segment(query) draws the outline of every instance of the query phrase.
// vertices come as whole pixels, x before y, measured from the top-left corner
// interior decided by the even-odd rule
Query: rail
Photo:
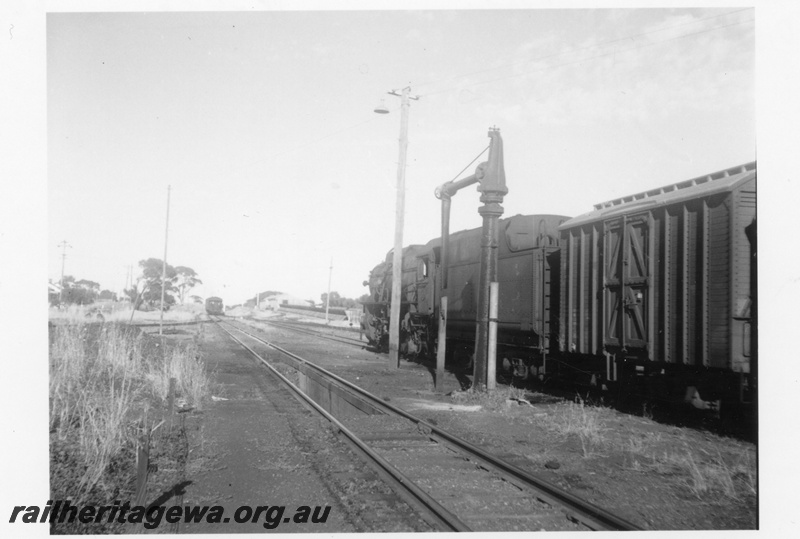
[[[516,484],[520,484],[535,491],[538,497],[548,503],[565,508],[568,517],[594,530],[611,530],[624,531],[641,529],[634,524],[604,509],[578,497],[512,464],[507,462],[464,440],[389,403],[331,372],[269,341],[231,324],[235,330],[297,361],[343,386],[367,401],[375,407],[395,416],[399,416],[414,423],[426,432],[446,442],[512,480]]]
[[[418,509],[422,509],[429,518],[433,519],[437,526],[446,531],[470,531],[470,528],[432,498],[415,484],[388,463],[384,458],[369,447],[357,436],[338,420],[309,397],[305,393],[271,365],[256,352],[226,329],[218,320],[214,320],[220,328],[224,331],[236,342],[262,363],[275,376],[300,399],[327,420],[355,446],[366,458],[377,466],[381,475],[385,478],[389,478],[398,491],[405,493],[403,497]],[[243,333],[249,334],[237,328],[233,328]]]

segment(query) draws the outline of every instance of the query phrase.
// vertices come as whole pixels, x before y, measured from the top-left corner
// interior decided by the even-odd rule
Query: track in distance
[[[263,323],[274,326],[279,328],[306,334],[311,335],[316,337],[346,344],[358,346],[365,349],[368,345],[368,343],[360,339],[351,338],[342,336],[333,335],[307,327],[302,327],[286,322],[278,322],[270,320],[258,320],[259,323]]]

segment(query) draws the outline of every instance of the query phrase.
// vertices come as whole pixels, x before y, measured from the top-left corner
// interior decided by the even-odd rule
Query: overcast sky
[[[332,259],[332,289],[352,298],[367,292],[362,282],[393,245],[400,101],[386,92],[408,85],[418,98],[410,107],[404,244],[423,243],[439,235],[440,205],[433,188],[455,176],[488,145],[487,128],[497,125],[504,139],[508,191],[504,215],[547,213],[575,216],[589,211],[595,203],[755,160],[754,49],[754,9],[731,7],[710,9],[555,9],[339,11],[48,13],[46,34],[49,279],[60,279],[62,239],[68,242],[65,273],[117,291],[125,284],[129,265],[164,254],[167,186],[171,185],[168,263],[193,267],[205,283],[196,293],[222,296],[228,304],[241,302],[258,290],[273,289],[316,300],[326,289]],[[480,227],[478,193],[471,187],[454,198],[451,230]],[[393,111],[386,116],[372,112],[381,99]]]

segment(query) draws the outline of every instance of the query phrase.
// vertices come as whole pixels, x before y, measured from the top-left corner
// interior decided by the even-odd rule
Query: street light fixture
[[[405,87],[399,94],[395,89],[387,93],[401,98],[401,126],[399,140],[399,155],[397,177],[395,237],[393,255],[392,288],[390,310],[389,347],[389,358],[390,368],[399,368],[399,335],[401,300],[402,261],[404,208],[406,158],[408,142],[408,116],[410,105],[409,99],[419,100],[418,96],[410,96],[410,87]],[[382,100],[380,105],[373,110],[379,114],[387,114],[389,111]]]
[[[374,109],[374,112],[380,114],[387,114],[391,111],[386,107],[384,98],[383,100],[382,98],[381,101],[379,105]]]

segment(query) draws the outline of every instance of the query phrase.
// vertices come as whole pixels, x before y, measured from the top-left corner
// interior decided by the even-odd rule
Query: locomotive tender
[[[516,216],[500,220],[498,254],[499,305],[497,366],[519,378],[564,379],[625,395],[639,395],[676,402],[690,402],[700,408],[718,408],[722,400],[737,407],[754,401],[756,383],[755,314],[756,291],[755,272],[756,162],[596,205],[592,212],[571,219],[553,215]],[[400,351],[409,355],[435,352],[441,296],[448,296],[447,359],[468,362],[474,353],[481,228],[451,234],[447,287],[443,289],[440,263],[441,238],[403,249]],[[371,271],[369,282],[371,301],[364,304],[363,329],[372,345],[384,346],[388,337],[392,266],[391,251],[384,261]]]

